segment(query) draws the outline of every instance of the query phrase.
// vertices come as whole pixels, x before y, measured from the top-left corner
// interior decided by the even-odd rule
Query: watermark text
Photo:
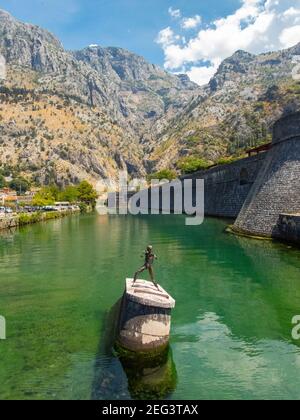
[[[292,76],[294,80],[299,81],[300,81],[300,55],[295,55],[293,58],[292,63],[295,64],[295,65],[292,70]]]
[[[0,81],[6,79],[6,62],[5,58],[1,53],[0,55]]]
[[[108,193],[107,207],[99,205],[97,209],[100,214],[143,215],[155,215],[186,214],[186,226],[198,226],[202,224],[204,220],[204,179],[183,179],[185,180],[176,179],[172,181],[153,179],[149,186],[145,179],[136,179],[129,181],[127,172],[120,172],[119,177],[119,184],[114,187],[114,191]]]
[[[292,325],[293,323],[294,327],[292,330],[292,338],[295,340],[300,340],[300,315],[296,315],[298,316],[294,316],[292,320]]]
[[[0,314],[0,340],[6,340],[6,319],[2,316]]]

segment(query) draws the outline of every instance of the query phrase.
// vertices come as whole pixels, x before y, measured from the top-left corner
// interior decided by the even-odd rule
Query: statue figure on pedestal
[[[155,254],[154,255],[153,248],[150,244],[145,251],[145,261],[143,266],[135,273],[134,278],[133,284],[136,282],[138,275],[145,271],[146,270],[148,270],[150,275],[151,280],[157,289],[159,290],[158,284],[156,282],[154,276],[153,266],[155,259],[159,259],[158,258]]]

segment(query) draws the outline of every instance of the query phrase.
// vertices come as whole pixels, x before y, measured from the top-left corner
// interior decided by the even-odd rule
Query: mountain
[[[167,113],[173,113],[187,104],[193,95],[199,88],[187,78],[181,76],[177,76],[167,73],[156,66],[148,63],[142,58],[128,51],[118,48],[104,48],[93,46],[80,51],[74,52],[73,55],[77,61],[87,64],[94,70],[105,78],[107,85],[112,87],[112,94],[116,94],[118,101],[114,103],[120,113],[119,118],[134,129],[134,131],[140,134],[144,132],[146,127],[150,127],[158,118],[165,117]],[[90,103],[92,105],[97,104],[97,88],[91,84]]]
[[[300,44],[288,50],[257,55],[238,50],[232,57],[223,61],[216,74],[206,86],[200,87],[190,81],[186,75],[172,75],[149,63],[145,59],[126,50],[92,45],[80,51],[66,51],[60,42],[49,32],[37,26],[20,22],[6,12],[0,10],[0,53],[5,57],[7,64],[7,79],[0,82],[0,148],[2,169],[24,176],[39,184],[55,183],[64,185],[86,179],[94,183],[103,178],[115,180],[120,169],[128,171],[131,176],[141,175],[167,168],[178,169],[189,156],[214,164],[222,158],[242,156],[247,148],[269,141],[272,124],[282,113],[299,109],[300,87],[298,82],[292,78],[294,56],[300,55]]]
[[[100,177],[115,178],[118,170],[122,169],[134,174],[144,175],[142,138],[161,117],[169,121],[198,92],[198,87],[185,76],[172,75],[147,62],[141,57],[120,48],[103,48],[99,46],[91,46],[81,51],[66,51],[58,40],[52,34],[36,26],[20,22],[4,11],[0,11],[0,53],[5,57],[7,64],[7,78],[2,84],[0,92],[1,107],[0,114],[0,123],[2,164],[13,168],[24,175],[32,175],[34,182],[47,183],[56,182],[60,184],[72,183],[84,178],[96,181]]]
[[[217,72],[208,85],[201,88],[201,93],[179,112],[162,130],[152,131],[152,137],[148,142],[148,152],[146,158],[149,171],[153,171],[168,167],[178,167],[178,162],[188,161],[187,156],[200,157],[212,165],[225,157],[241,157],[245,150],[270,141],[273,124],[282,114],[300,110],[300,83],[291,76],[296,65],[294,56],[300,56],[300,43],[294,47],[286,50],[256,55],[250,54],[244,51],[238,51],[231,57],[223,61]]]

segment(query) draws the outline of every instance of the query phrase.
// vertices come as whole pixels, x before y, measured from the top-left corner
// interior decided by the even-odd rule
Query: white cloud
[[[197,15],[196,16],[188,18],[185,18],[183,19],[181,24],[182,28],[187,30],[196,28],[197,27],[201,24],[202,19],[201,16]]]
[[[299,16],[300,14],[300,9],[297,9],[293,7],[290,8],[283,13],[283,15],[288,17],[293,16]]]
[[[180,71],[190,69],[187,73],[193,81],[202,84],[207,83],[223,59],[227,58],[239,49],[247,50],[252,53],[258,53],[290,47],[300,42],[300,0],[242,0],[241,6],[232,14],[210,23],[206,28],[199,31],[196,36],[190,38],[184,43],[182,38],[170,27],[161,31],[157,39],[165,54],[165,68],[171,71]]]
[[[171,6],[168,10],[169,13],[172,18],[177,19],[181,18],[181,13],[180,9],[173,9]]]
[[[298,41],[299,43],[300,35],[300,25],[297,25],[292,27],[284,29],[281,34],[280,37],[280,41],[284,48],[288,48],[294,46]]]
[[[214,65],[215,66],[204,67],[206,66],[199,67],[193,66],[190,70],[186,72],[190,79],[201,86],[202,85],[206,84],[208,80],[209,80],[213,77],[217,70],[218,66]]]
[[[181,38],[177,35],[175,35],[174,31],[169,27],[168,27],[160,31],[156,40],[157,43],[162,45],[164,48],[170,45],[172,45]]]

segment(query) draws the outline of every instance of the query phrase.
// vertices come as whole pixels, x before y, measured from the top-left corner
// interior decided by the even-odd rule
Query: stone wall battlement
[[[274,126],[273,141],[273,146],[267,154],[264,163],[237,219],[234,226],[234,230],[248,234],[278,238],[282,239],[282,231],[280,228],[280,215],[286,213],[300,213],[300,113],[296,113],[285,117],[278,121]]]
[[[210,216],[227,217],[236,219],[233,230],[237,232],[254,236],[262,236],[278,238],[282,239],[282,232],[280,215],[288,213],[300,213],[300,112],[285,116],[275,123],[273,130],[273,138],[272,145],[269,151],[226,165],[214,167],[204,171],[200,171],[182,178],[183,179],[204,179],[205,185],[205,215]]]
[[[300,126],[299,122],[300,118],[300,113],[295,113],[286,116],[277,121],[274,126],[273,131],[273,139],[272,144],[274,145],[286,141],[291,140],[298,137],[300,140]]]

